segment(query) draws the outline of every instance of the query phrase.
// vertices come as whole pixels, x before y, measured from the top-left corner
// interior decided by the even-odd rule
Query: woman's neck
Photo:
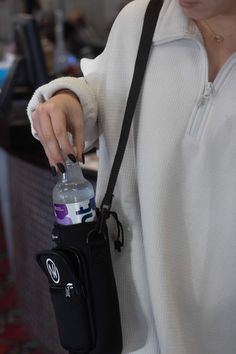
[[[226,37],[230,36],[234,34],[236,39],[236,14],[232,15],[221,15],[205,20],[201,20],[198,22],[202,23],[206,22],[215,33],[218,33],[225,37]]]
[[[201,20],[195,21],[202,35],[204,42],[205,47],[208,55],[209,67],[209,80],[213,81],[221,68],[229,58],[229,57],[236,52],[236,15],[227,16],[225,15],[221,15],[205,20]]]
[[[236,15],[227,16],[225,15],[221,15],[207,19],[199,20],[195,21],[202,35],[206,47],[210,46],[211,47],[215,45],[217,50],[229,52],[231,53],[236,51]]]

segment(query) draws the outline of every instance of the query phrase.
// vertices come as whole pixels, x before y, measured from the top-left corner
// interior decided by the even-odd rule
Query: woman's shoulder
[[[120,12],[115,21],[115,26],[124,26],[122,25],[129,27],[133,26],[139,23],[144,15],[146,9],[149,2],[149,0],[136,0],[129,2]]]
[[[136,0],[129,2],[120,12],[117,18],[119,20],[131,20],[138,21],[139,19],[139,17],[143,17],[146,9],[150,0]]]
[[[130,2],[122,9],[117,17],[115,22],[115,26],[122,26],[123,31],[124,30],[129,30],[133,28],[137,28],[143,20],[146,10],[147,7],[150,0],[135,0]],[[163,4],[160,16],[162,17],[165,13],[170,4],[173,0],[158,0]]]
[[[147,7],[150,0],[134,0],[130,2],[122,9],[117,18],[119,20],[133,20],[137,21],[142,17],[144,16]],[[159,2],[164,4],[163,5],[162,12],[166,12],[165,11],[173,0],[159,0]]]

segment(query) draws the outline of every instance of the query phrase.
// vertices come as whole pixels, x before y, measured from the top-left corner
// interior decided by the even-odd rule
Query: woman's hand
[[[42,144],[49,162],[52,168],[52,172],[56,173],[56,170],[65,171],[64,166],[64,160],[62,154],[62,152],[69,156],[71,160],[75,162],[76,158],[83,162],[84,139],[83,114],[79,100],[75,94],[68,90],[62,90],[58,92],[51,98],[45,102],[40,104],[32,114],[32,124],[38,135],[39,139]],[[71,132],[73,139],[73,145],[70,143],[67,132]]]

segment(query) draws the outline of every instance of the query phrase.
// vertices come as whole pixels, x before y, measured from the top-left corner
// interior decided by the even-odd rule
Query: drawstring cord
[[[124,245],[124,232],[123,227],[121,223],[118,218],[117,213],[115,212],[110,211],[110,215],[112,215],[116,222],[117,230],[117,237],[114,243],[115,249],[116,250],[119,252],[121,252],[121,247],[125,246]]]
[[[116,251],[121,252],[121,249],[124,245],[124,232],[123,227],[120,221],[119,221],[117,213],[113,211],[109,211],[111,210],[109,208],[105,208],[103,207],[102,209],[97,211],[98,217],[97,227],[97,231],[100,235],[101,234],[103,233],[103,229],[106,221],[110,216],[111,215],[114,219],[116,223],[117,229],[117,236],[115,241],[114,242],[114,246]]]

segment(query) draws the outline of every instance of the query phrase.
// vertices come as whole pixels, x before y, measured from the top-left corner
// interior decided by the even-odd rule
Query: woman
[[[236,342],[236,283],[235,279],[236,259],[236,98],[236,0],[165,0],[153,39],[153,44],[141,95],[116,189],[113,206],[118,212],[125,228],[126,244],[120,256],[112,254],[118,288],[124,339],[124,353],[149,354],[235,354]],[[53,170],[64,170],[64,163],[59,146],[67,155],[75,153],[67,137],[67,130],[72,133],[78,159],[82,160],[85,139],[86,148],[96,145],[99,139],[100,155],[97,188],[97,203],[101,202],[116,148],[134,65],[141,29],[141,25],[148,0],[138,0],[129,4],[118,17],[112,29],[105,51],[94,60],[83,60],[82,65],[84,78],[61,78],[38,89],[29,104],[28,113],[32,122],[33,134],[40,139]]]

